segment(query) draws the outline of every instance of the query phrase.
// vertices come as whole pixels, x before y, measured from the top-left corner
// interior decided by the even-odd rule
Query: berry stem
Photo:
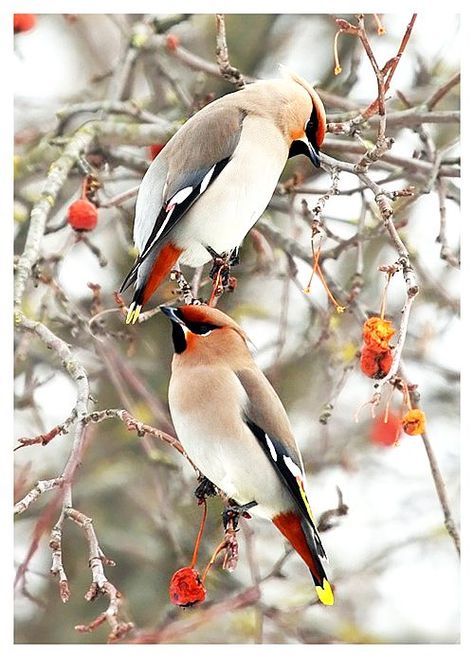
[[[203,534],[205,524],[207,515],[207,504],[206,499],[203,499],[203,512],[201,520],[200,526],[196,540],[190,568],[194,568],[197,561],[199,549]]]
[[[226,548],[227,544],[227,539],[225,538],[217,547],[214,552],[201,577],[201,581],[204,585],[208,572],[216,560],[220,552]]]
[[[393,274],[392,272],[387,272],[387,277],[382,296],[381,306],[380,317],[383,321],[384,318],[386,307],[387,294],[388,288],[391,278]]]
[[[340,64],[338,53],[338,49],[337,44],[339,36],[343,30],[340,30],[335,34],[333,47],[334,57],[334,75],[338,75],[342,72],[342,68]]]
[[[407,383],[403,380],[403,397],[409,411],[413,410],[412,409],[411,399],[410,396]]]

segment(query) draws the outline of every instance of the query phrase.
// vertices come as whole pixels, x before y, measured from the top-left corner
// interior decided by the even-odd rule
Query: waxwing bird
[[[334,597],[321,560],[327,559],[305,491],[305,477],[301,455],[292,433],[288,417],[279,397],[253,359],[248,347],[245,333],[231,318],[219,310],[203,305],[160,308],[172,320],[172,336],[175,352],[169,389],[169,405],[176,433],[190,459],[206,478],[244,509],[252,507],[256,514],[271,520],[298,552],[311,572],[319,599],[326,605],[333,605]]]
[[[141,183],[137,197],[133,237],[139,254],[133,267],[121,287],[121,292],[135,282],[135,290],[127,317],[127,323],[136,323],[142,307],[177,263],[199,268],[217,254],[226,256],[236,249],[267,207],[288,158],[298,154],[306,154],[315,166],[321,165],[318,154],[326,132],[326,116],[320,97],[308,83],[296,75],[288,73],[288,78],[256,82],[213,101],[190,118],[169,141],[152,162]]]

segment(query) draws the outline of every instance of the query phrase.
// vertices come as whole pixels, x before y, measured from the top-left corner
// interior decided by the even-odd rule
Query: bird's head
[[[319,150],[324,140],[326,132],[326,116],[325,109],[320,97],[310,84],[298,75],[285,69],[283,70],[287,79],[298,85],[298,91],[306,92],[297,94],[298,102],[293,120],[294,124],[291,134],[292,141],[290,146],[289,157],[301,154],[306,155],[316,167],[320,166]]]
[[[240,326],[231,318],[220,310],[204,305],[186,305],[179,307],[161,306],[161,311],[172,321],[172,336],[175,353],[179,354],[197,352],[208,355],[212,354],[215,359],[226,354],[229,349],[236,349],[240,352],[243,348],[247,352],[247,336]]]

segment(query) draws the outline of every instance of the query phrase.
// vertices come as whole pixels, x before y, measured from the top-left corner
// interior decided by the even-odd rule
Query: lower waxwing
[[[253,359],[248,347],[245,332],[228,316],[218,309],[202,306],[160,307],[172,322],[172,336],[175,352],[169,389],[169,405],[176,433],[188,456],[205,477],[243,509],[252,507],[252,512],[271,520],[304,560],[312,575],[320,601],[327,606],[334,603],[333,593],[322,563],[326,556],[306,494],[304,469],[300,452],[294,438],[286,412],[277,394]]]
[[[166,144],[149,167],[140,185],[136,206],[133,237],[139,256],[121,287],[121,292],[134,282],[135,290],[126,321],[133,324],[138,319],[141,309],[177,263],[194,267],[202,266],[218,254],[225,258],[237,249],[245,236],[266,209],[288,158],[298,154],[307,155],[316,167],[320,165],[318,152],[326,132],[325,110],[319,96],[309,84],[295,74],[287,73],[287,77],[279,80],[258,81],[212,102],[189,119]]]

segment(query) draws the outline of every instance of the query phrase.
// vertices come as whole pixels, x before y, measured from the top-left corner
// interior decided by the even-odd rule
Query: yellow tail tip
[[[126,324],[135,324],[139,318],[142,306],[140,305],[136,305],[133,301],[128,310],[128,312],[126,318]]]
[[[316,586],[316,592],[319,599],[324,605],[331,606],[334,604],[334,597],[332,589],[330,583],[325,579],[323,579],[323,587],[319,586]]]

